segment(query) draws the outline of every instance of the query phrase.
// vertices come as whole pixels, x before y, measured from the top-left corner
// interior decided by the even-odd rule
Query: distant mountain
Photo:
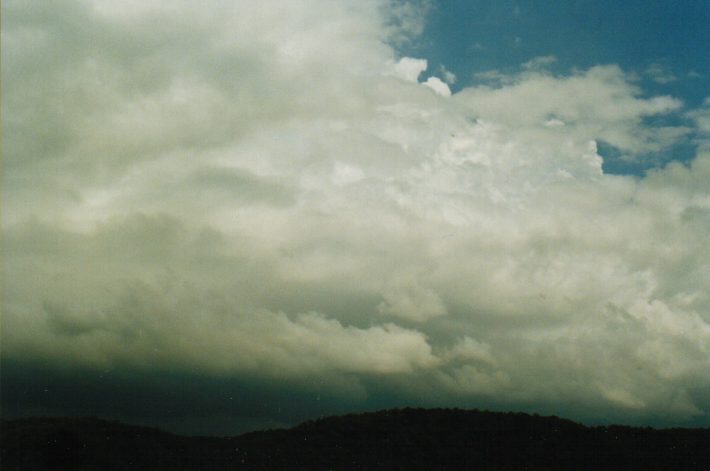
[[[411,470],[606,470],[613,469],[674,470],[710,470],[710,429],[656,429],[618,426],[588,427],[561,418],[453,409],[398,409],[328,418],[307,422],[290,429],[254,432],[231,438],[183,437],[152,428],[134,426],[91,418],[40,418],[4,420],[1,427],[1,463],[3,471],[58,470]]]

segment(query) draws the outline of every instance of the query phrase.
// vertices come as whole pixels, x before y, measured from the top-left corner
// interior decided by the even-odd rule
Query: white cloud
[[[451,91],[446,83],[445,83],[440,79],[436,77],[429,77],[424,84],[426,86],[432,89],[438,94],[442,96],[447,97],[451,96]]]
[[[387,287],[385,289],[382,294],[384,301],[378,305],[378,309],[381,313],[396,316],[415,321],[424,321],[436,317],[442,316],[447,314],[447,309],[438,295],[432,290],[421,285],[414,276],[405,276],[396,280]]]
[[[526,70],[539,70],[547,68],[548,66],[557,62],[557,57],[550,55],[546,56],[542,56],[534,58],[531,60],[522,64],[522,68]]]
[[[432,8],[432,4],[431,0],[389,0],[382,2],[384,7],[387,11],[388,25],[390,40],[394,45],[399,46],[410,42],[421,35],[424,29],[428,12]]]
[[[532,68],[518,76],[508,76],[497,73],[488,77],[497,79],[502,85],[496,88],[482,86],[466,89],[457,94],[457,98],[468,105],[472,112],[484,119],[528,130],[551,120],[558,120],[567,124],[565,131],[567,136],[586,141],[593,140],[602,140],[628,153],[636,155],[651,152],[656,152],[668,147],[690,131],[684,127],[649,128],[643,125],[643,118],[667,113],[681,109],[681,101],[668,96],[641,98],[639,89],[631,83],[622,70],[615,66],[598,66],[567,77],[556,77]]]
[[[451,85],[452,85],[456,82],[457,78],[455,74],[442,65],[440,67],[440,71],[443,76],[443,80],[446,84]]]
[[[406,81],[413,82],[417,82],[419,77],[427,68],[427,61],[424,59],[419,59],[407,57],[402,57],[394,66],[394,75]]]
[[[488,396],[505,403],[582,405],[602,415],[609,405],[634,412],[681,417],[707,412],[710,305],[708,259],[710,157],[702,146],[691,165],[672,164],[642,179],[602,174],[596,142],[602,140],[633,156],[666,149],[689,129],[653,127],[645,118],[677,112],[683,104],[670,96],[648,97],[617,66],[600,66],[558,77],[531,66],[519,74],[498,74],[498,85],[466,88],[445,100],[427,88],[449,95],[447,84],[434,77],[418,84],[427,60],[397,57],[388,42],[398,21],[410,32],[417,28],[387,16],[388,2],[313,1],[258,4],[134,3],[118,9],[113,3],[55,2],[37,5],[10,2],[3,5],[3,250],[4,254],[3,355],[96,365],[189,368],[221,375],[320,377],[325,387],[340,377],[395,376],[413,389],[425,386],[447,398]],[[705,108],[691,112],[698,137],[705,131]]]

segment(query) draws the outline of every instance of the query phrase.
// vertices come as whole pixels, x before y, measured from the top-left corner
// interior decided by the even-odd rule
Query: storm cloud
[[[10,380],[29,383],[71,370],[93,377],[108,370],[154,392],[197,376],[210,386],[191,388],[183,403],[203,404],[227,389],[231,396],[264,396],[264,402],[223,410],[240,417],[261,413],[261,423],[279,423],[327,411],[391,404],[477,405],[565,412],[575,418],[707,423],[710,411],[710,142],[707,107],[688,111],[676,97],[645,95],[632,75],[613,64],[559,74],[549,72],[545,56],[512,72],[494,72],[456,93],[419,58],[402,57],[396,48],[420,34],[428,5],[395,1],[125,2],[67,0],[50,2],[5,1],[2,21],[3,241],[2,354]],[[604,174],[598,148],[601,142],[636,160],[691,137],[697,154],[688,165],[674,163],[639,177]],[[18,410],[42,409],[43,398],[27,399],[3,379],[5,405]],[[328,397],[329,405],[293,405],[283,397]],[[683,113],[684,125],[663,125],[653,119]],[[196,406],[193,421],[219,413]],[[54,372],[28,379],[22,369]]]

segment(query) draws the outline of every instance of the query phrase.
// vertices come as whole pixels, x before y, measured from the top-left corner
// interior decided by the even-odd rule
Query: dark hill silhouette
[[[307,422],[290,429],[253,432],[232,438],[184,437],[152,428],[134,426],[91,418],[42,418],[3,420],[1,430],[3,470],[251,470],[301,469],[306,470],[446,470],[592,470],[615,469],[672,470],[710,470],[710,429],[656,429],[619,426],[587,427],[564,419],[517,413],[500,413],[451,409],[399,409],[326,418]]]

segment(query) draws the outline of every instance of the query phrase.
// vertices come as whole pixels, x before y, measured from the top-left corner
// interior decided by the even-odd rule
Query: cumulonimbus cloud
[[[669,146],[693,127],[652,127],[645,118],[679,111],[683,103],[671,97],[645,97],[620,68],[605,65],[559,77],[532,67],[495,84],[470,87],[452,95],[444,81],[426,76],[426,61],[399,57],[388,43],[417,29],[416,10],[397,10],[405,20],[388,17],[388,2],[218,2],[210,7],[195,3],[65,1],[46,3],[5,2],[3,8],[3,243],[4,249],[3,356],[80,364],[152,368],[199,368],[216,375],[258,374],[267,377],[396,377],[414,391],[424,383],[443,398],[490,397],[513,403],[557,402],[677,417],[707,414],[710,359],[710,193],[710,155],[703,146],[690,166],[675,164],[641,179],[603,174],[596,143],[601,140],[637,157]],[[707,112],[690,112],[700,130]]]

